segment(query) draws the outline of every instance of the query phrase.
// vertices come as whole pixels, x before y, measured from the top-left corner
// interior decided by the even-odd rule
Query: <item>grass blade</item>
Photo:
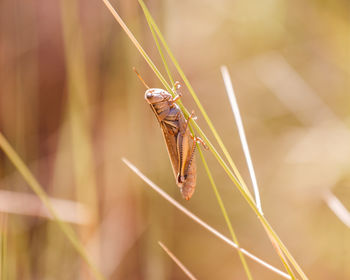
[[[52,219],[52,217],[45,207],[40,199],[36,195],[22,192],[17,192],[2,190],[0,190],[0,212],[13,214],[24,215],[47,218],[48,219]],[[72,223],[80,225],[87,225],[91,223],[91,215],[87,208],[84,204],[68,200],[54,198],[48,197],[49,200],[55,211],[60,219],[65,222]]]
[[[155,33],[154,29],[148,19],[147,17],[146,19],[148,24],[154,40],[158,50],[164,66],[168,75],[171,85],[174,86],[174,80],[171,74],[171,72],[166,61],[166,59],[163,53],[162,49],[160,45],[156,34]]]
[[[164,85],[168,92],[172,92],[172,89],[162,75],[153,62],[141,46],[135,37],[132,33],[119,15],[113,7],[108,0],[102,0],[106,6],[113,16],[123,29],[140,53],[144,58],[151,68],[162,83]]]
[[[28,168],[11,146],[0,131],[0,148],[4,151],[7,156],[17,169],[34,192],[41,200],[50,213],[57,224],[64,234],[68,239],[79,254],[85,261],[89,267],[96,279],[101,280],[105,279],[99,270],[95,266],[90,259],[83,246],[70,226],[69,226],[60,219],[53,207],[48,197],[43,189],[39,183],[32,174]]]
[[[230,76],[228,70],[226,66],[222,66],[221,69],[222,74],[227,93],[235,119],[239,134],[242,146],[243,152],[244,152],[253,187],[255,196],[255,200],[257,207],[261,213],[263,213],[262,209],[261,204],[259,189],[253,165],[251,158],[249,149],[248,145],[240,112],[234,91]]]
[[[225,207],[216,185],[206,161],[204,157],[203,153],[201,149],[198,149],[201,158],[210,181],[212,187],[223,215],[226,223],[228,227],[233,241],[239,246],[238,238],[237,237],[233,229],[232,225]],[[244,269],[246,273],[248,279],[253,279],[247,263],[243,254],[239,249],[238,253]]]
[[[243,254],[270,270],[278,274],[286,279],[292,279],[291,276],[281,271],[273,266],[262,260],[246,250],[240,247],[235,243],[225,236],[210,226],[195,215],[183,206],[161,189],[148,178],[137,168],[125,158],[122,158],[122,161],[137,175],[154,190],[165,199],[174,206],[194,221],[200,225],[220,239],[235,249],[240,250]]]
[[[341,221],[348,227],[350,228],[350,213],[345,207],[342,203],[333,193],[329,192],[328,192],[324,194],[324,199],[328,206],[338,218]]]
[[[235,119],[239,134],[242,146],[244,152],[252,183],[255,195],[255,199],[257,207],[262,215],[263,214],[261,204],[259,190],[256,178],[255,173],[250,154],[245,134],[242,120],[237,101],[235,95],[231,79],[228,70],[226,66],[222,66],[221,69],[222,74],[226,90],[228,96]],[[288,273],[291,275],[292,279],[295,279],[293,272],[288,263],[288,261],[280,248],[278,244],[272,237],[268,230],[264,227],[272,243],[274,248],[279,256]]]
[[[168,255],[176,264],[188,277],[189,279],[194,280],[198,280],[193,275],[179,260],[163,243],[159,241],[160,242],[158,242],[161,247]]]

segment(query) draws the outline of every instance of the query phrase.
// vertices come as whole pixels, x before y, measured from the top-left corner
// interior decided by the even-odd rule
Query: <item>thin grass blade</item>
[[[348,227],[350,228],[350,213],[336,196],[330,192],[328,192],[324,195],[324,199],[328,206],[332,211],[338,218],[341,221]]]
[[[35,178],[28,168],[6,139],[0,131],[0,148],[4,151],[7,156],[17,169],[34,192],[41,200],[50,213],[57,224],[67,238],[78,253],[84,260],[87,264],[95,278],[99,280],[105,279],[101,272],[97,268],[92,262],[89,257],[84,248],[77,237],[72,228],[61,220],[56,212],[43,188]]]
[[[161,247],[168,255],[176,264],[188,277],[189,279],[193,280],[197,280],[197,279],[179,260],[163,243],[159,241],[160,242],[158,242]]]
[[[227,93],[235,119],[239,134],[243,151],[245,156],[252,183],[253,188],[255,196],[255,200],[258,210],[263,214],[260,197],[258,184],[257,181],[248,145],[240,112],[237,101],[235,95],[231,79],[228,70],[226,66],[222,66],[221,69],[222,74]]]
[[[155,65],[151,59],[144,50],[139,43],[122,19],[113,7],[108,0],[102,0],[103,2],[116,20],[120,25],[128,36],[132,42],[146,61],[162,83],[167,90],[168,92],[172,92],[171,88],[165,79]]]
[[[227,225],[233,241],[239,246],[238,238],[237,237],[235,233],[230,220],[227,212],[222,199],[210,170],[208,165],[204,157],[203,153],[201,149],[198,149],[201,158],[203,163],[210,182],[219,205],[224,218]],[[246,273],[248,279],[253,279],[247,263],[243,254],[239,249],[238,253],[244,269]]]
[[[257,257],[251,253],[244,249],[239,247],[238,245],[203,221],[187,209],[170,196],[155,184],[130,162],[126,159],[122,157],[122,161],[137,175],[147,184],[155,191],[170,203],[190,218],[220,239],[232,247],[236,249],[241,251],[242,253],[261,265],[287,279],[292,279],[291,276],[283,272],[271,265]]]

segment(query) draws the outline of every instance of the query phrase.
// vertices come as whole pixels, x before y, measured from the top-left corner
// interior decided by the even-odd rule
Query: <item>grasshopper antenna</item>
[[[145,82],[141,76],[138,72],[134,66],[133,69],[133,70],[136,74],[140,80],[144,85],[147,89],[151,89],[150,88]]]

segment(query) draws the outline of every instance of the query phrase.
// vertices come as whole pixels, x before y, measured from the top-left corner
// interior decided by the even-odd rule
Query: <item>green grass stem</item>
[[[239,242],[233,228],[224,204],[213,177],[210,171],[210,169],[206,161],[202,151],[203,150],[199,149],[199,153],[206,171],[212,187],[223,215],[233,241],[240,247]],[[247,263],[243,254],[239,249],[238,253],[248,279],[253,279]]]
[[[150,19],[146,17],[147,22],[149,26],[151,32],[156,45],[163,63],[164,67],[166,70],[171,85],[174,86],[174,80],[171,74],[171,72],[166,61],[166,59],[163,53],[162,49],[160,45],[156,34],[152,25],[149,20]]]

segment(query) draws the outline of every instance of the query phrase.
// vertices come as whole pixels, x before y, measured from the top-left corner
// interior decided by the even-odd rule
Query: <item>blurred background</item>
[[[157,244],[161,241],[200,279],[246,279],[237,252],[190,220],[143,183],[120,159],[125,157],[168,193],[209,224],[227,236],[228,231],[202,164],[197,155],[198,183],[194,196],[187,202],[182,199],[174,180],[169,160],[157,121],[144,99],[144,88],[132,70],[134,65],[151,87],[162,86],[101,0],[25,1],[0,0],[0,130],[23,159],[50,197],[63,220],[72,225],[92,258],[107,279],[187,279]],[[350,279],[350,224],[348,215],[339,219],[329,207],[336,197],[350,210],[350,133],[349,128],[350,82],[350,2],[346,0],[331,1],[273,0],[164,1],[153,0],[146,3],[202,102],[247,183],[251,185],[242,149],[220,71],[221,64],[228,67],[235,88],[260,189],[263,208],[265,215],[310,279]],[[93,279],[87,267],[7,157],[0,152],[0,210],[2,279]],[[208,161],[242,247],[281,269],[282,265],[258,220],[210,152],[204,152]],[[114,1],[113,5],[160,69],[165,74],[151,34],[137,1]],[[183,102],[188,109],[197,112],[198,123],[210,138],[214,139],[187,90],[183,87]],[[254,279],[283,279],[253,262],[247,260]]]

